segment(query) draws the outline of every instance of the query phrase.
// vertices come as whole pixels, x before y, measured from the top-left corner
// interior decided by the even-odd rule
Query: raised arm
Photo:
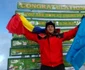
[[[76,27],[75,28],[63,33],[63,41],[72,39],[73,38],[74,38],[77,32],[79,25]]]
[[[24,28],[24,33],[23,34],[28,40],[32,40],[33,41],[38,42],[38,37],[36,33],[31,32]]]
[[[31,32],[33,28],[34,27],[30,24],[28,24],[28,30],[23,26],[23,22],[20,18],[20,15],[18,14],[16,14],[13,16],[12,17],[8,23],[6,28],[7,28],[8,31],[13,34],[21,35],[25,35],[26,38],[37,42],[38,38],[37,40],[37,34]],[[24,23],[25,23],[25,22],[24,21]]]

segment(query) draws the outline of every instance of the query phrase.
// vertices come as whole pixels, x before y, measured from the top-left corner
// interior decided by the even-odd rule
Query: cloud
[[[7,34],[0,34],[0,70],[7,70],[7,62],[9,55],[9,50],[11,46],[11,37]]]

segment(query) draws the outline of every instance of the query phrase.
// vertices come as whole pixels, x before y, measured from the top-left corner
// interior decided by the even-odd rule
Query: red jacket
[[[24,35],[25,35],[27,39],[32,40],[38,43],[40,47],[41,60],[41,64],[48,66],[49,66],[53,67],[63,63],[63,56],[62,52],[63,54],[62,49],[62,43],[63,41],[72,39],[75,35],[78,29],[77,27],[73,29],[72,29],[67,32],[65,32],[61,34],[51,36],[47,36],[47,34],[37,34],[30,32],[27,30],[26,29]]]
[[[8,28],[9,32],[15,34],[13,33],[20,34],[24,34],[25,35],[27,39],[32,40],[38,43],[40,47],[41,60],[41,64],[53,67],[63,63],[63,57],[62,52],[63,54],[62,49],[62,42],[66,40],[69,40],[74,37],[78,29],[77,27],[67,32],[65,32],[61,34],[57,31],[57,33],[55,35],[49,36],[46,34],[37,34],[30,32],[26,29],[24,27],[22,24],[22,22],[19,17],[20,16],[16,14],[16,15],[13,16],[9,22],[7,26],[7,30]]]

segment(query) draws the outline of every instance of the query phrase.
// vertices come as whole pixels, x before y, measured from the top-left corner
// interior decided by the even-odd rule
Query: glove
[[[81,18],[82,20],[85,16],[85,15],[84,14]]]

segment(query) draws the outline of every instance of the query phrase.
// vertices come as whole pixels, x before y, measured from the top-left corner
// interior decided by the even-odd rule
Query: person
[[[28,40],[31,40],[37,42],[39,44],[40,47],[39,46],[40,54],[41,56],[40,55],[41,67],[40,70],[65,70],[64,61],[63,61],[63,50],[62,50],[62,47],[63,47],[62,42],[64,42],[64,41],[69,40],[75,37],[77,31],[79,26],[76,26],[76,27],[66,32],[60,33],[60,29],[57,29],[55,28],[55,23],[52,22],[52,21],[50,21],[46,23],[44,31],[40,33],[37,33],[37,32],[31,32],[25,28],[23,27],[23,29],[22,29],[22,33],[21,34],[23,34]],[[17,28],[15,28],[13,27],[14,29],[17,29],[15,31],[14,30],[10,31],[11,32],[14,31],[14,33],[17,33],[18,30],[20,30],[20,26],[23,26],[19,24],[20,26],[18,27],[16,26]],[[8,28],[10,30],[9,28],[12,28],[12,27],[8,26],[9,28]],[[19,31],[20,34],[20,31]],[[22,27],[21,27],[22,28]]]
[[[30,40],[34,41],[38,43],[40,47],[41,62],[41,69],[39,70],[65,70],[65,67],[63,61],[63,56],[62,52],[63,54],[62,47],[62,42],[68,40],[72,39],[76,34],[76,33],[78,29],[78,27],[75,28],[67,32],[61,33],[59,33],[59,28],[57,31],[55,28],[55,24],[53,22],[49,21],[48,23],[47,21],[45,28],[45,32],[37,34],[35,33],[30,32],[27,30],[25,31],[24,36],[29,40]]]

